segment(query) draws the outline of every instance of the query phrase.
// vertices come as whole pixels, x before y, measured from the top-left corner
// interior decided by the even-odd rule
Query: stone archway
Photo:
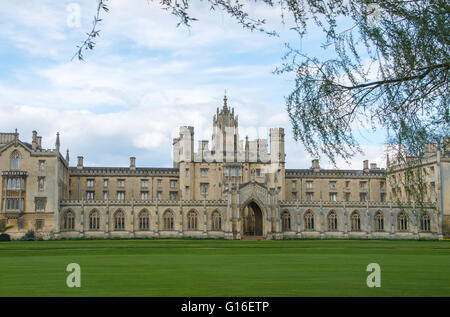
[[[241,214],[242,223],[241,230],[242,237],[260,236],[259,237],[263,236],[263,213],[260,207],[255,201],[252,200],[246,204],[242,209]]]

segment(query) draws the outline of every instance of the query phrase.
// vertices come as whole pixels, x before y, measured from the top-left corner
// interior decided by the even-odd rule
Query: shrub
[[[11,241],[10,235],[5,233],[1,234],[0,235],[0,241]]]
[[[24,236],[23,236],[21,240],[26,241],[36,241],[37,239],[34,231],[32,230],[30,230],[26,232]]]

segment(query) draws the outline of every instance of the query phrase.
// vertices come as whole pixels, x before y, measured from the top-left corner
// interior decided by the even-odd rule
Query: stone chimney
[[[377,164],[375,163],[371,163],[370,165],[370,169],[377,169]]]
[[[136,158],[134,157],[130,157],[130,168],[131,170],[135,170],[136,168]]]
[[[42,141],[42,137],[41,136],[37,136],[36,138],[37,144],[37,148],[41,148],[42,144],[41,145]]]
[[[78,155],[77,160],[78,158],[77,169],[83,169],[83,156],[79,156]]]
[[[363,168],[364,172],[368,172],[369,168],[369,162],[368,160],[364,160],[363,163]]]
[[[314,159],[313,161],[312,159],[312,167],[311,167],[314,171],[318,172],[320,169],[319,161],[318,159]]]
[[[37,149],[37,131],[34,130],[32,133],[32,149],[35,150]]]

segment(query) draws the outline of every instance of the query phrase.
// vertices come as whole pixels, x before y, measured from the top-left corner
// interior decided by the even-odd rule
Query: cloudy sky
[[[210,12],[207,4],[200,2],[191,9],[192,15],[199,19],[191,28],[177,27],[178,20],[155,3],[145,0],[113,0],[109,1],[110,13],[102,15],[101,34],[94,51],[86,53],[84,63],[71,58],[91,27],[96,8],[96,0],[62,1],[28,0],[14,1],[0,0],[0,132],[12,132],[17,128],[23,141],[30,142],[33,129],[43,136],[43,147],[54,148],[56,131],[60,131],[62,151],[70,149],[71,165],[76,165],[76,156],[83,155],[88,166],[128,166],[130,156],[137,156],[137,167],[172,167],[172,138],[176,136],[180,125],[194,125],[196,140],[210,139],[212,119],[217,107],[222,107],[224,90],[227,89],[228,103],[239,116],[241,138],[248,134],[249,138],[266,137],[269,127],[284,127],[286,132],[287,168],[309,168],[311,160],[300,143],[294,142],[284,100],[293,87],[292,76],[272,74],[276,67],[281,65],[281,58],[285,52],[284,43],[288,42],[311,54],[325,54],[320,48],[321,34],[312,32],[302,42],[294,33],[288,20],[284,24],[280,23],[280,11],[252,3],[247,9],[253,14],[267,19],[269,29],[276,29],[281,36],[273,37],[243,29],[223,12]],[[383,138],[363,130],[356,132],[366,154],[351,160],[350,168],[361,169],[363,159],[383,165]],[[321,158],[321,167],[332,167],[326,159]],[[72,16],[80,10],[79,26]],[[349,168],[344,162],[338,162],[339,168]]]

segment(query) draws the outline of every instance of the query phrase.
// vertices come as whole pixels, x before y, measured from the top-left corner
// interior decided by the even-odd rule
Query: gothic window
[[[36,229],[37,231],[41,231],[43,229],[44,225],[44,220],[40,219],[39,219],[37,220],[36,221]]]
[[[307,211],[304,216],[305,230],[314,230],[314,216],[312,212],[311,211]]]
[[[214,231],[218,231],[222,230],[222,219],[221,215],[218,211],[214,211],[212,215],[212,230]]]
[[[89,229],[92,230],[99,230],[100,226],[100,215],[98,211],[95,210],[91,212],[89,216]]]
[[[45,181],[45,177],[39,177],[38,180],[39,188],[38,186],[39,190],[39,191],[43,191],[44,189]]]
[[[142,210],[139,215],[139,229],[142,230],[148,230],[149,228],[149,215],[148,211],[144,210]]]
[[[125,199],[125,191],[117,191],[117,200],[122,201]]]
[[[374,229],[379,232],[384,231],[384,217],[382,212],[381,211],[377,211],[374,217]]]
[[[66,230],[74,230],[75,226],[75,219],[74,214],[73,212],[69,210],[70,211],[65,212],[63,222],[63,228]]]
[[[360,193],[360,202],[366,202],[367,200],[367,193]]]
[[[333,211],[331,211],[328,215],[327,219],[328,221],[328,230],[331,231],[336,231],[337,229],[337,216],[335,212]]]
[[[174,228],[174,216],[172,211],[169,210],[165,212],[163,216],[164,229],[167,230],[173,230]]]
[[[116,212],[114,216],[114,229],[117,230],[124,230],[125,228],[125,220],[124,213],[120,210]]]
[[[284,211],[282,215],[282,231],[290,231],[291,229],[291,220],[290,215],[288,211]]]
[[[189,212],[187,216],[188,224],[187,229],[190,230],[197,230],[198,228],[198,219],[197,212],[193,210]]]
[[[35,198],[35,210],[38,211],[45,211],[45,209],[46,199],[41,197],[39,198]]]
[[[20,164],[20,157],[17,151],[14,151],[12,155],[11,156],[11,169],[14,170],[15,170],[19,169]]]
[[[86,195],[87,200],[94,200],[95,192],[93,191],[88,191],[87,190]]]
[[[408,222],[406,214],[404,212],[400,212],[397,219],[398,221],[398,230],[401,231],[407,231],[408,229]]]
[[[361,231],[361,221],[360,214],[356,211],[354,211],[351,216],[351,230],[354,231]]]
[[[425,213],[421,215],[421,230],[424,231],[430,231],[431,229],[430,222],[430,218],[428,214],[426,213]]]
[[[330,199],[330,201],[335,202],[337,201],[337,193],[333,192],[331,193],[329,193]]]
[[[205,195],[207,194],[208,190],[208,185],[210,184],[206,183],[201,183],[201,193]]]

